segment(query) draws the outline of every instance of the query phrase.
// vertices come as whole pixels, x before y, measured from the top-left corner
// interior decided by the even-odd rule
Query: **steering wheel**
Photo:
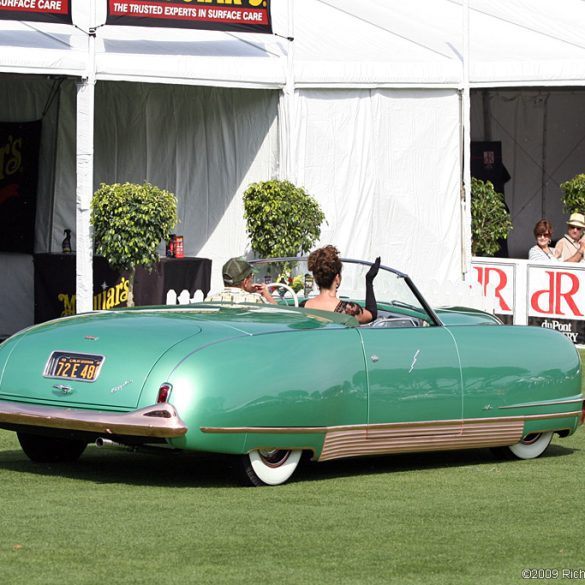
[[[294,307],[299,307],[299,303],[297,294],[296,293],[291,287],[284,283],[272,282],[273,283],[269,283],[266,285],[269,289],[272,288],[282,288],[291,293],[294,303]]]

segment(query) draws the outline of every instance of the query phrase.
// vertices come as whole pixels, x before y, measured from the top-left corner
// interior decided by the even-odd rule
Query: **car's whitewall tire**
[[[546,432],[542,433],[533,433],[528,435],[521,441],[511,446],[494,448],[492,450],[497,456],[512,459],[519,459],[524,460],[537,458],[544,453],[550,444],[553,436],[553,432]]]
[[[252,451],[246,455],[242,456],[245,476],[249,482],[256,486],[269,485],[279,485],[285,483],[292,475],[297,467],[302,455],[302,450],[261,449]]]

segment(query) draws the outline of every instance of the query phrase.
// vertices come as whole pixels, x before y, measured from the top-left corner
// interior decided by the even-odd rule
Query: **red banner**
[[[108,13],[106,24],[115,25],[148,26],[186,28],[243,32],[272,33],[269,0],[108,0]]]
[[[0,19],[11,20],[37,21],[72,24],[70,5],[70,0],[0,0]]]

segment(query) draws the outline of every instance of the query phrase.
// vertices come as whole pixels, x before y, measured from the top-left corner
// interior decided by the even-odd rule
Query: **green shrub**
[[[503,195],[496,192],[491,182],[472,178],[471,183],[471,219],[472,241],[472,255],[493,256],[500,248],[499,240],[507,238],[513,226],[510,215],[506,208]]]
[[[569,214],[576,212],[581,213],[585,213],[585,174],[579,174],[571,179],[560,184],[560,187],[563,192],[563,196],[562,198],[565,211]]]
[[[169,239],[171,229],[177,224],[177,201],[174,194],[147,183],[141,185],[130,183],[102,184],[94,194],[91,205],[91,220],[94,230],[95,249],[97,254],[104,256],[114,269],[129,271],[129,285],[128,306],[133,306],[133,297],[132,292],[136,266],[150,266],[160,260],[156,250],[161,241]]]
[[[243,195],[246,225],[252,248],[260,257],[278,257],[295,256],[309,252],[320,236],[321,231],[320,227],[325,217],[317,201],[302,188],[296,186],[289,181],[271,180],[251,184]]]

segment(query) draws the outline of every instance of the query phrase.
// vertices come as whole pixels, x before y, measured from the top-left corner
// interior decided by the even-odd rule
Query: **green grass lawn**
[[[585,432],[582,428],[566,440],[556,438],[544,457],[531,461],[497,462],[488,450],[391,456],[303,465],[290,484],[273,488],[242,488],[233,483],[229,460],[178,455],[165,457],[89,448],[79,462],[73,466],[32,464],[20,450],[14,434],[0,430],[0,486],[2,490],[0,525],[0,581],[1,585],[192,584],[386,584],[504,584],[525,582],[520,573],[526,568],[585,569],[583,482],[585,462]]]

